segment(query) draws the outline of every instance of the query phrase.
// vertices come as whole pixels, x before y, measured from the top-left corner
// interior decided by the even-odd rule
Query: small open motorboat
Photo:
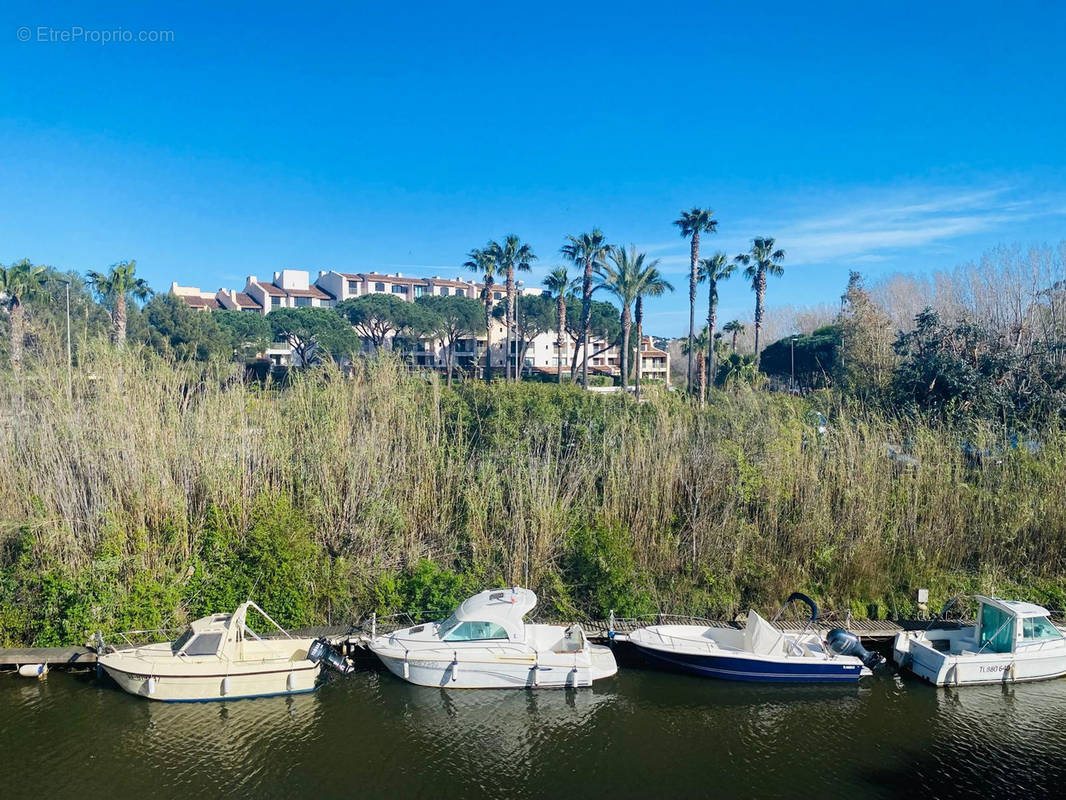
[[[98,665],[126,691],[148,699],[173,702],[221,700],[312,692],[322,664],[338,660],[323,640],[293,638],[253,602],[245,602],[232,614],[216,614],[192,622],[177,640],[115,650],[98,656]],[[248,610],[254,610],[285,638],[261,638],[246,623]]]
[[[811,617],[800,633],[785,633],[750,609],[745,626],[741,629],[690,625],[656,625],[640,628],[628,635],[628,640],[653,662],[706,677],[744,681],[807,683],[828,683],[851,682],[872,674],[872,668],[882,661],[881,656],[865,651],[856,635],[840,628],[829,631],[826,642],[816,633],[810,630],[818,614],[817,607],[808,596],[793,592],[774,618],[775,623],[791,602],[801,601],[811,609]]]
[[[897,664],[937,686],[952,686],[1044,680],[1066,675],[1066,640],[1062,631],[1052,623],[1047,609],[1031,603],[980,596],[974,596],[978,604],[977,623],[970,626],[934,626],[924,630],[899,632],[894,639],[893,657]],[[940,617],[955,603],[953,599]]]
[[[444,621],[418,625],[373,638],[369,646],[391,672],[409,682],[424,686],[456,688],[560,688],[590,686],[593,681],[613,675],[618,668],[610,648],[590,644],[580,626],[526,624],[522,618],[536,606],[537,597],[530,589],[515,588],[484,591],[466,600]]]

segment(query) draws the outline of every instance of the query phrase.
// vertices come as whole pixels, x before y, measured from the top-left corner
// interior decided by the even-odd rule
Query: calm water
[[[0,797],[212,798],[481,797],[574,797],[583,791],[613,797],[1005,797],[1066,797],[1066,680],[1006,688],[937,689],[889,674],[866,682],[861,688],[793,688],[725,683],[630,666],[595,688],[576,691],[444,691],[410,686],[370,667],[344,679],[333,676],[316,694],[225,703],[167,705],[131,697],[91,674],[53,673],[42,682],[0,673]]]

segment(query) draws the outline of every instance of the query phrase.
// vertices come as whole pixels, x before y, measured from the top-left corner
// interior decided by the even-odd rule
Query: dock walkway
[[[46,664],[50,668],[74,668],[95,666],[97,653],[89,647],[59,647],[0,649],[0,668],[12,668],[25,664]],[[348,656],[365,649],[370,639],[369,626],[344,626],[325,626],[292,631],[292,635],[299,638],[326,638]],[[875,641],[892,639],[899,631],[926,626],[926,621],[852,620],[846,626],[865,640]],[[624,641],[629,633],[639,627],[654,624],[652,620],[633,620],[615,619],[612,625],[616,640]],[[609,639],[608,632],[612,629],[608,620],[582,622],[588,639],[603,642]],[[727,628],[739,628],[740,622],[697,620],[692,619],[691,623]],[[843,623],[819,620],[813,629],[824,632]],[[777,626],[787,633],[798,633],[801,627],[791,623],[782,623]],[[669,617],[671,623],[687,624],[685,618]],[[390,628],[378,626],[377,633],[385,633]]]

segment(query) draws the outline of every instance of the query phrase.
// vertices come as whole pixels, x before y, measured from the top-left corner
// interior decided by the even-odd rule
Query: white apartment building
[[[349,299],[374,294],[389,294],[410,302],[422,296],[462,296],[480,300],[484,284],[458,278],[450,279],[437,276],[425,278],[373,272],[357,273],[322,270],[312,284],[307,270],[284,269],[273,273],[272,281],[260,281],[254,276],[248,276],[243,291],[220,288],[215,294],[172,283],[170,292],[197,310],[228,309],[266,314],[279,308],[330,307]],[[560,358],[567,376],[576,356],[580,365],[582,346],[565,335],[561,354],[556,331],[537,335],[528,345],[522,371],[556,375]],[[493,318],[488,341],[484,332],[453,343],[453,364],[460,369],[479,368],[484,362],[486,345],[491,347],[491,363],[501,373],[506,367],[506,330],[502,323]],[[620,375],[620,352],[617,345],[595,338],[590,343],[589,374],[616,377]],[[645,380],[669,381],[669,354],[655,346],[650,336],[644,336],[641,345],[642,373]],[[415,365],[443,369],[446,364],[446,351],[439,341],[425,340],[417,344],[411,355]],[[292,364],[292,352],[287,346],[277,343],[265,353],[276,366]],[[501,283],[493,285],[493,302],[504,300],[506,288]],[[518,284],[520,294],[539,295],[543,290]],[[512,359],[517,358],[521,344],[512,341]]]

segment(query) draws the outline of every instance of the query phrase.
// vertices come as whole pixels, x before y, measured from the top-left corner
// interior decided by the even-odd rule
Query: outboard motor
[[[826,643],[830,651],[837,655],[852,656],[859,658],[867,668],[873,669],[882,663],[884,659],[880,654],[866,650],[861,643],[860,637],[854,633],[842,628],[834,628],[827,633]]]
[[[343,675],[349,674],[354,668],[343,655],[336,651],[327,639],[320,638],[313,641],[307,651],[307,659],[316,664],[322,663],[331,669]]]

